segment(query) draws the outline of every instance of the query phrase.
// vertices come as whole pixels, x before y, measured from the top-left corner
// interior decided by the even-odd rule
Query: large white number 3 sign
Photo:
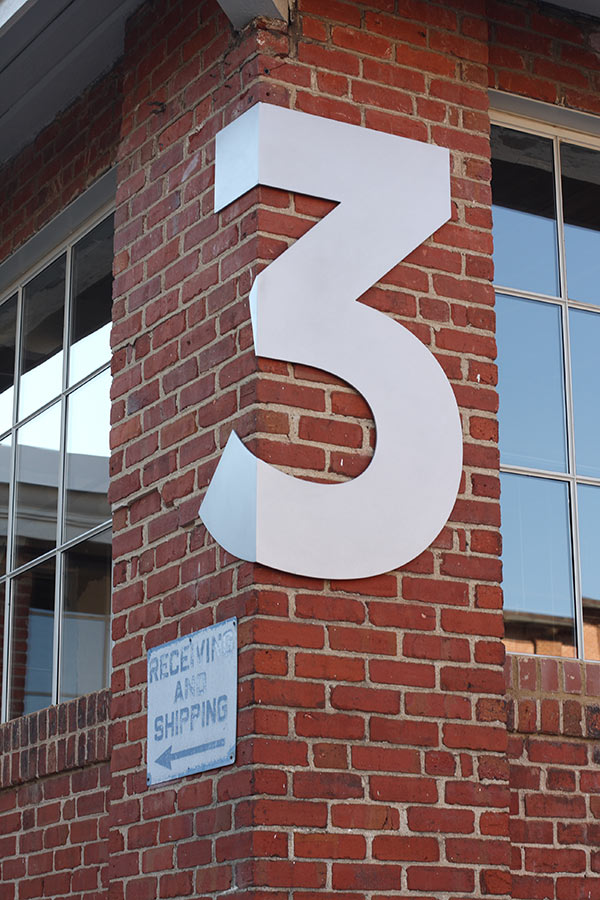
[[[257,276],[251,291],[250,306],[256,355],[302,363],[333,373],[355,387],[369,403],[376,423],[376,449],[368,468],[355,479],[337,484],[318,484],[291,477],[252,455],[232,432],[199,511],[211,535],[233,555],[293,573],[324,578],[360,578],[388,571],[413,559],[431,543],[447,520],[456,497],[462,462],[461,425],[456,403],[447,378],[429,350],[403,326],[355,300],[444,223],[450,216],[449,158],[447,150],[371,130],[260,103],[219,132],[216,144],[215,206],[218,211],[258,184],[339,201],[336,208]]]

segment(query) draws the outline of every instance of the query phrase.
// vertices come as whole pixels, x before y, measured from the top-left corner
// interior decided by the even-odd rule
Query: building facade
[[[41,897],[124,900],[195,897],[342,898],[577,900],[600,898],[600,583],[596,547],[600,521],[595,344],[600,256],[600,11],[596,0],[548,3],[531,0],[298,0],[293,4],[198,0],[111,1],[98,13],[82,2],[0,4],[0,47],[3,55],[0,157],[0,444],[2,716],[0,727],[0,899]],[[363,395],[335,374],[303,361],[256,355],[249,300],[254,280],[338,208],[337,197],[275,187],[260,177],[215,212],[215,136],[260,103],[448,150],[451,199],[449,218],[360,295],[359,303],[400,324],[434,355],[451,387],[461,416],[463,466],[456,500],[446,523],[424,551],[394,570],[364,577],[313,577],[238,558],[211,537],[198,509],[233,430],[256,457],[307,483],[346,483],[365,472],[383,436]],[[237,738],[234,763],[148,785],[148,652],[235,616],[238,636]],[[428,187],[398,203],[390,183],[371,225],[409,229],[433,200]],[[383,163],[376,153],[354,168],[356,185],[382,174]],[[367,267],[378,245],[368,224],[353,256]],[[402,378],[385,389],[400,401],[414,389],[407,365]],[[297,144],[284,159],[288,170],[300,169],[310,147]],[[417,526],[419,508],[402,517]],[[360,516],[345,527],[359,534]]]

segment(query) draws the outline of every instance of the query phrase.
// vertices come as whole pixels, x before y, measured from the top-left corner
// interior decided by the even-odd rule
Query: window
[[[111,553],[110,511],[108,497],[110,351],[109,342],[112,293],[113,221],[110,215],[90,228],[82,229],[0,295],[0,609],[0,651],[2,655],[2,719],[13,718],[108,685],[110,642],[109,628]]]
[[[600,141],[594,137],[577,137],[564,129],[536,126],[526,129],[507,121],[492,128],[494,244],[500,407],[501,492],[506,639],[508,650],[600,660],[600,313]]]

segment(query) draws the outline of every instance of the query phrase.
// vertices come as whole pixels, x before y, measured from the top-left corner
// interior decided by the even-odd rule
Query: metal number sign
[[[250,305],[256,355],[306,364],[335,374],[355,387],[370,405],[376,425],[377,445],[369,467],[355,479],[337,484],[316,484],[289,476],[254,456],[232,432],[202,504],[200,514],[211,535],[233,555],[290,572],[314,577],[357,578],[385,572],[412,560],[432,542],[447,520],[458,490],[462,460],[461,424],[455,399],[445,374],[429,350],[404,327],[383,314],[355,300],[444,223],[450,217],[449,151],[388,134],[260,103],[223,129],[216,138],[215,208],[222,209],[259,183],[340,202],[337,207],[257,276],[250,293]]]

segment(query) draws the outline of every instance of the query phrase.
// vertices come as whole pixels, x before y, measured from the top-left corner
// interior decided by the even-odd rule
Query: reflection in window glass
[[[11,662],[11,687],[9,709],[9,719],[21,716],[50,705],[52,701],[55,570],[55,560],[52,558],[14,578],[12,583],[13,599],[12,649]]]
[[[6,595],[6,582],[0,582],[0,698],[2,694],[3,680],[3,670],[5,646],[5,617]]]
[[[11,477],[11,455],[12,439],[9,435],[5,440],[0,441],[0,575],[4,574],[6,567],[7,542],[8,530],[9,488]],[[2,611],[0,607],[0,616],[2,615]]]
[[[73,251],[73,301],[71,319],[71,339],[69,371],[69,384],[74,384],[110,359],[110,331],[112,299],[113,223],[113,218],[109,217],[78,242]]]
[[[106,370],[72,393],[68,400],[66,478],[65,540],[69,540],[110,519],[110,508],[107,497],[109,476],[110,380],[110,371]]]
[[[15,294],[0,306],[0,433],[4,432],[11,426],[13,417],[13,404],[16,334],[17,297]]]
[[[600,555],[599,551],[600,531],[600,487],[589,485],[578,485],[578,510],[579,514],[582,592],[584,627],[584,640],[585,658],[600,661]]]
[[[564,387],[562,356],[561,310],[552,304],[498,295],[496,304],[500,407],[499,411],[501,456],[503,464],[524,466],[537,469],[565,472],[567,464]]]
[[[573,616],[574,604],[568,488],[565,483],[548,479],[501,473],[502,499],[503,581],[507,644],[510,650],[560,656],[575,656],[575,647]]]
[[[561,149],[562,188],[565,229],[566,272],[569,299],[600,305],[600,152],[590,149],[562,143]]]
[[[578,655],[600,661],[600,425],[600,367],[597,360],[600,341],[600,151],[568,142],[549,125],[547,138],[504,127],[493,129],[494,258],[497,284],[509,286],[503,293],[523,296],[498,296],[499,444],[503,470],[502,481],[502,497],[507,647],[511,650],[561,656],[573,655],[576,643]],[[557,199],[553,188],[558,172],[561,188]],[[558,198],[561,206],[559,217],[554,213]],[[573,621],[578,640],[573,640]]]
[[[500,285],[556,296],[559,292],[558,261],[552,143],[549,139],[495,126],[492,129],[492,150],[493,226],[495,281]]]
[[[57,403],[17,430],[16,510],[15,535],[17,567],[30,561],[55,547],[56,539],[60,433],[60,404]]]
[[[63,255],[26,285],[23,292],[23,315],[19,394],[19,419],[27,416],[58,395],[62,385],[62,356],[65,282],[65,256]]]
[[[48,265],[23,274],[14,292],[0,303],[0,626],[4,625],[4,658],[9,670],[2,716],[11,718],[108,685],[109,665],[109,610],[111,559],[110,507],[108,503],[110,357],[109,336],[112,301],[113,216],[108,217],[85,232],[66,240]],[[4,620],[1,596],[11,597],[9,619]],[[89,536],[101,527],[102,535]]]
[[[111,565],[111,532],[107,531],[74,547],[65,553],[65,587],[62,638],[61,661],[60,701],[67,700],[108,686],[110,666],[110,613]]]
[[[600,478],[600,369],[598,365],[598,355],[600,344],[600,314],[574,309],[570,310],[571,365],[573,384],[573,410],[577,474]]]

